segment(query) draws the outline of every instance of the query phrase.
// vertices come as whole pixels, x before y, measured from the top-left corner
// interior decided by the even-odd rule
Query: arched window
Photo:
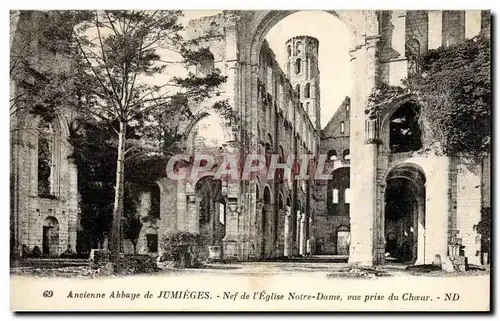
[[[284,209],[285,204],[284,203],[283,195],[280,192],[279,197],[279,209]]]
[[[38,146],[38,196],[48,196],[52,195],[53,165],[53,148],[54,132],[51,124],[47,122],[42,122],[39,127]]]
[[[345,133],[345,123],[342,121],[340,124],[340,131],[342,134]]]
[[[296,59],[295,68],[295,72],[296,74],[300,74],[301,72],[301,59],[299,58]]]
[[[208,56],[203,57],[199,65],[198,69],[201,74],[206,75],[211,74],[214,70],[214,58],[213,54],[209,52],[207,55]]]
[[[291,55],[291,47],[289,44],[287,47],[287,54],[289,58]]]
[[[299,99],[300,97],[300,84],[297,84],[296,87],[296,91]]]
[[[296,55],[298,55],[302,54],[303,48],[303,46],[301,42],[300,41],[296,43]]]
[[[269,204],[271,203],[271,193],[269,187],[266,186],[264,189],[264,203]]]
[[[391,152],[394,153],[416,151],[422,148],[421,132],[418,119],[419,107],[410,102],[401,106],[390,118],[390,137],[389,137]]]
[[[304,93],[304,97],[306,98],[310,98],[311,94],[310,96],[310,92],[311,88],[310,83],[307,83],[305,86]]]
[[[308,114],[311,114],[310,107],[310,102],[307,102],[306,105],[306,109]]]
[[[335,187],[332,191],[332,203],[334,204],[338,204],[339,200],[339,190],[336,188]]]
[[[351,150],[347,149],[343,151],[343,156],[344,160],[349,161],[350,159],[350,151]]]
[[[350,204],[351,201],[350,188],[346,188],[344,192],[345,193],[344,196],[344,200],[345,204]]]
[[[346,193],[346,189],[349,189],[349,178],[350,172],[348,167],[342,167],[333,171],[327,185],[327,208],[328,214],[333,215],[343,215],[341,216],[349,215],[349,206],[346,202]]]

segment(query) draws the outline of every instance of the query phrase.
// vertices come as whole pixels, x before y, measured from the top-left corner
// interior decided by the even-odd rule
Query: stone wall
[[[68,127],[73,118],[72,113],[61,107],[61,112],[51,123],[54,133],[49,137],[50,143],[51,158],[50,195],[39,196],[38,187],[38,155],[39,127],[40,119],[36,118],[21,107],[15,111],[11,110],[10,126],[11,130],[11,230],[13,251],[18,255],[22,254],[22,247],[27,246],[31,252],[36,245],[43,251],[43,227],[48,224],[45,219],[50,218],[51,222],[57,221],[52,231],[58,230],[57,245],[51,248],[49,255],[56,256],[69,249],[76,251],[76,233],[79,213],[78,202],[78,193],[77,170],[71,159],[72,148],[68,142],[69,134]],[[63,71],[71,67],[69,60],[65,57],[44,50],[38,46],[38,38],[25,39],[22,37],[30,37],[44,18],[44,14],[37,12],[23,12],[17,21],[18,25],[13,36],[13,46],[18,46],[22,44],[29,44],[34,51],[32,59],[33,67],[40,71],[46,70]],[[23,89],[18,84],[18,79],[11,79],[12,95],[21,94]],[[31,28],[29,33],[27,26]]]

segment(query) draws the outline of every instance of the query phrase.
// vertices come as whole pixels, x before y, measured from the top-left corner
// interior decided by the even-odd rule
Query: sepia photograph
[[[492,173],[491,10],[93,10],[10,10],[10,154],[10,311],[220,311],[324,311],[406,311],[491,312],[491,179]]]

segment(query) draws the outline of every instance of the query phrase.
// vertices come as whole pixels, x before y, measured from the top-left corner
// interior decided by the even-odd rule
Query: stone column
[[[199,233],[199,221],[198,204],[198,200],[196,195],[187,195],[187,215],[188,219],[187,226],[187,231],[191,233]]]
[[[299,254],[301,255],[305,255],[306,253],[306,222],[307,222],[305,213],[302,213],[301,216],[300,225],[300,229],[299,248]]]
[[[179,180],[175,183],[177,183],[177,195],[176,197],[177,201],[176,205],[177,207],[176,213],[177,229],[179,231],[186,231],[188,228],[186,222],[188,219],[187,205],[186,184],[186,180]]]
[[[301,231],[300,226],[301,218],[301,214],[300,210],[297,210],[296,221],[296,233],[294,243],[294,254],[299,254],[300,250],[300,237]]]
[[[376,182],[377,162],[378,126],[377,113],[372,109],[365,116],[365,110],[368,96],[376,85],[377,51],[378,36],[367,37],[366,36],[366,49],[360,51],[356,56],[356,73],[366,73],[362,81],[358,78],[356,85],[363,85],[363,89],[357,89],[358,98],[356,102],[357,106],[352,109],[351,120],[352,129],[351,136],[351,145],[354,153],[351,162],[351,190],[353,202],[351,204],[352,208],[350,212],[351,230],[351,238],[349,263],[370,266],[374,263],[374,244],[376,236],[374,232],[374,218],[376,214],[376,201],[377,189]]]
[[[284,256],[292,256],[291,235],[292,217],[291,212],[291,208],[287,207],[285,218],[284,231]]]
[[[426,263],[431,263],[437,254],[443,258],[448,254],[448,238],[450,206],[449,196],[450,190],[449,186],[450,164],[450,159],[447,157],[441,157],[434,161],[434,167],[432,172],[427,175],[428,179],[426,185],[426,220],[425,224],[426,228],[425,257]]]
[[[68,243],[71,251],[76,252],[77,234],[77,227],[79,211],[78,204],[78,170],[76,164],[71,161],[68,164],[68,173],[70,181],[69,186],[70,190],[66,194],[68,198],[68,210],[66,215],[68,215]],[[66,252],[66,247],[61,250]]]
[[[71,224],[68,228],[68,242],[69,248],[72,252],[76,253],[77,232],[77,230],[75,224],[69,223]],[[62,250],[67,250],[65,249],[64,249]]]
[[[238,234],[238,225],[239,215],[241,210],[239,207],[240,205],[237,198],[232,197],[227,199],[226,216],[226,234],[223,240],[223,247],[224,245],[223,253],[225,258],[230,258],[239,259],[239,252],[238,243],[239,239]]]
[[[417,252],[417,259],[415,263],[416,265],[423,264],[428,264],[432,262],[426,262],[425,253],[426,234],[425,227],[425,199],[418,202],[418,223],[416,227],[418,247]]]
[[[308,232],[309,230],[308,237],[309,247],[307,250],[307,251],[310,255],[315,254],[315,237],[313,231],[313,218],[311,217],[309,217]]]

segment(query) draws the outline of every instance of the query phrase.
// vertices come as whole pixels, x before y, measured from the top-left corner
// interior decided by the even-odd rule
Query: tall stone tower
[[[319,42],[316,38],[308,36],[297,36],[285,41],[287,58],[285,69],[288,78],[298,94],[300,99],[301,103],[309,116],[316,129],[320,130],[320,84],[319,79],[320,75],[318,61],[318,54]]]

